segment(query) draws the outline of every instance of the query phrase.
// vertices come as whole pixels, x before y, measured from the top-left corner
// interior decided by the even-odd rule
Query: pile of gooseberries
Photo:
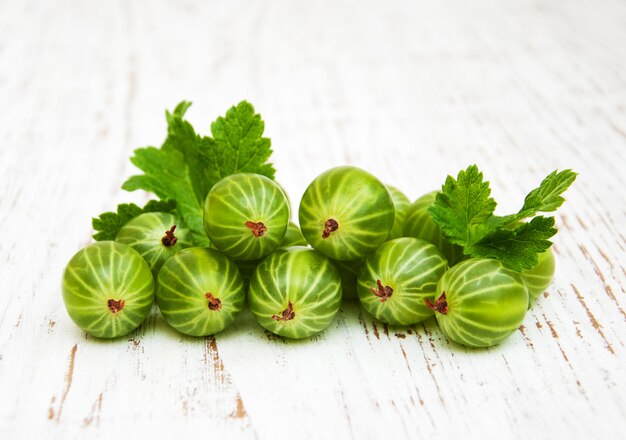
[[[447,241],[427,211],[435,200],[435,192],[426,194],[412,203],[399,189],[385,184],[371,174],[357,167],[341,166],[323,172],[306,189],[298,209],[299,227],[291,220],[290,202],[283,188],[268,177],[247,173],[232,174],[215,184],[206,197],[203,211],[208,247],[193,247],[191,233],[175,214],[159,212],[141,214],[122,226],[115,241],[100,241],[83,248],[69,261],[63,276],[63,298],[70,317],[84,331],[96,337],[113,338],[128,334],[142,324],[155,302],[166,322],[179,332],[193,336],[210,336],[223,330],[235,320],[247,303],[257,322],[268,331],[286,338],[307,338],[324,330],[334,320],[343,299],[358,299],[364,309],[376,319],[394,326],[410,326],[435,316],[443,332],[455,342],[472,347],[485,347],[501,343],[520,325],[529,306],[550,283],[554,270],[554,256],[550,250],[540,255],[539,264],[527,272],[514,272],[493,259],[464,258],[462,248]]]

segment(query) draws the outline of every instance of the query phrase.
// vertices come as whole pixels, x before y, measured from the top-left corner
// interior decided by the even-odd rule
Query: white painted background
[[[108,2],[0,0],[0,438],[112,438],[116,435],[222,438],[486,438],[620,438],[626,428],[626,262],[626,198],[624,194],[626,155],[626,3],[619,1],[328,1],[302,2],[126,1]],[[68,318],[61,301],[60,278],[67,260],[91,238],[90,218],[125,201],[143,202],[147,195],[123,193],[119,185],[135,171],[127,159],[135,147],[161,143],[165,133],[164,111],[183,99],[195,101],[188,115],[200,133],[207,133],[210,121],[243,98],[251,101],[266,120],[266,134],[272,138],[278,180],[287,188],[295,206],[309,181],[325,169],[340,164],[360,165],[402,189],[413,199],[439,186],[447,175],[476,162],[490,180],[502,213],[519,207],[525,194],[553,169],[573,168],[581,174],[557,215],[557,273],[553,283],[519,329],[503,346],[485,350],[469,350],[449,343],[432,321],[407,329],[388,328],[373,321],[354,304],[346,304],[331,327],[314,339],[291,343],[265,334],[248,312],[215,338],[193,339],[174,333],[156,313],[139,330],[117,341],[97,341],[85,336]]]

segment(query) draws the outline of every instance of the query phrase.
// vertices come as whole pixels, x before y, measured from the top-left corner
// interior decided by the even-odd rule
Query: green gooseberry
[[[529,293],[529,306],[545,291],[552,281],[555,271],[555,260],[554,253],[550,247],[548,250],[538,255],[538,264],[531,269],[520,272],[520,274],[528,289]]]
[[[451,243],[444,237],[439,227],[433,221],[427,209],[434,204],[438,191],[433,191],[422,196],[412,203],[407,212],[403,229],[403,235],[407,237],[411,237],[424,240],[433,244],[440,250],[447,259],[450,266],[455,264],[464,258],[462,247]]]
[[[137,328],[144,320],[148,314],[154,301],[154,280],[148,265],[140,255],[128,245],[111,241],[101,241],[89,245],[77,252],[68,263],[63,274],[62,290],[64,303],[70,317],[78,327],[93,336],[101,338],[114,338],[126,335]]]
[[[387,188],[392,198],[395,210],[395,215],[392,228],[387,238],[388,240],[403,237],[403,229],[407,214],[411,203],[407,196],[394,186],[386,185]]]
[[[358,300],[357,285],[357,279],[363,265],[363,259],[351,261],[331,260],[331,261],[338,271],[341,279],[342,297],[348,300]]]
[[[328,258],[311,248],[298,246],[278,249],[259,264],[251,278],[248,291],[248,300],[251,311],[260,325],[271,332],[287,338],[300,339],[312,336],[322,331],[331,323],[338,311],[341,303],[341,280],[337,271]]]
[[[284,192],[278,184],[263,175],[247,173],[238,173],[224,178],[214,185],[207,196],[204,208],[204,226],[211,243],[219,250],[234,260],[256,260],[268,254],[278,247],[284,238],[288,226],[290,215],[289,205]]]
[[[448,268],[447,260],[434,245],[423,240],[407,237],[387,241],[366,258],[357,285],[360,302],[366,311],[382,322],[394,325],[412,325],[432,316],[434,312],[426,304],[427,299],[434,297],[438,282]]]
[[[520,327],[528,306],[529,297],[526,285],[518,273],[506,268],[498,260],[472,258],[461,262],[449,269],[438,282],[436,295],[431,299],[426,300],[427,305],[434,311],[439,326],[448,337],[457,343],[470,347],[488,347],[501,343]]]
[[[232,323],[243,307],[245,296],[244,281],[235,264],[224,255],[214,249],[194,247],[181,250],[165,262],[158,275],[156,297],[159,308],[166,322],[181,333],[192,336],[206,336],[218,333]]]
[[[180,224],[180,220],[172,214],[159,212],[141,214],[124,224],[117,234],[116,241],[130,246],[140,254],[148,264],[155,277],[166,260],[180,250],[192,245],[191,232]]]
[[[282,242],[280,243],[279,247],[302,246],[307,246],[308,244],[304,238],[300,229],[293,221],[290,221],[285,235]]]
[[[337,260],[350,261],[359,259],[373,251],[386,240],[393,225],[395,214],[392,198],[387,189],[376,177],[361,169],[349,165],[330,169],[315,178],[305,191],[299,206],[299,221],[303,236],[311,246],[328,257]]]

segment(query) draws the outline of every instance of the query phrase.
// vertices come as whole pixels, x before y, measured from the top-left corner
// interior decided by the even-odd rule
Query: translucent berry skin
[[[346,261],[353,261],[361,258],[373,251],[386,240],[393,225],[395,214],[392,198],[387,189],[378,179],[369,173],[356,167],[344,166],[330,169],[318,176],[305,191],[299,206],[299,223],[305,239],[317,250],[332,259]]]
[[[281,187],[269,178],[257,174],[242,173],[229,176],[216,183],[207,196],[204,207],[204,226],[211,243],[219,250],[231,258],[237,260],[255,260],[267,255],[279,246],[285,236],[290,216],[289,203]]]
[[[297,246],[278,250],[266,258],[259,264],[250,281],[248,296],[249,306],[258,323],[271,332],[287,338],[298,339],[310,337],[322,331],[331,323],[338,311],[341,303],[341,282],[339,274],[328,258],[310,248]]]
[[[184,249],[166,261],[158,275],[156,299],[160,310],[166,322],[181,333],[192,336],[203,336],[212,335],[221,331],[232,323],[243,307],[245,296],[244,281],[234,262],[216,250],[196,247]]]
[[[436,290],[437,284],[448,268],[447,260],[435,246],[425,241],[412,238],[406,237],[392,240],[385,243],[365,259],[364,265],[358,280],[357,288],[360,301],[365,310],[379,320],[385,323],[395,325],[412,325],[432,316],[435,312],[426,306],[425,299],[434,297]],[[391,295],[387,297],[379,297],[380,286],[391,289]]]
[[[464,258],[462,247],[453,244],[443,237],[442,233],[438,226],[434,223],[427,209],[435,202],[437,190],[424,195],[411,204],[407,212],[403,228],[403,236],[425,240],[435,245],[443,254],[447,259],[450,266],[455,264]]]
[[[449,338],[458,343],[470,347],[486,347],[500,344],[521,326],[528,304],[528,289],[518,273],[504,267],[499,261],[490,259],[468,259],[459,263],[447,271],[438,283],[436,295],[431,299],[434,304],[445,292],[445,313],[437,311],[435,315],[440,328]]]
[[[305,239],[300,229],[294,222],[290,221],[285,235],[282,242],[280,243],[279,247],[302,246],[307,246],[308,244]]]
[[[330,260],[339,272],[341,280],[342,294],[342,298],[348,300],[358,300],[357,283],[357,279],[363,266],[363,259],[351,261]]]
[[[68,314],[75,324],[90,335],[100,338],[114,338],[126,335],[140,326],[148,314],[154,301],[154,280],[148,265],[140,255],[129,246],[112,241],[102,241],[87,246],[73,256],[66,267],[63,276],[62,288],[63,298]]]
[[[247,289],[249,281],[257,267],[260,262],[263,261],[263,258],[256,260],[240,260],[234,261],[241,274]]]
[[[546,251],[538,255],[538,264],[531,269],[519,273],[526,284],[529,292],[529,306],[545,291],[552,281],[555,271],[555,258],[551,248]]]
[[[116,241],[130,246],[140,254],[148,264],[155,277],[166,260],[180,250],[192,246],[191,233],[187,228],[181,226],[179,218],[169,213],[155,212],[142,214],[132,219],[123,226],[117,234]],[[166,234],[174,225],[175,228],[170,235]]]
[[[395,210],[395,215],[392,228],[387,238],[388,240],[403,237],[403,230],[407,214],[411,203],[407,196],[394,186],[386,185],[387,188],[392,198]]]

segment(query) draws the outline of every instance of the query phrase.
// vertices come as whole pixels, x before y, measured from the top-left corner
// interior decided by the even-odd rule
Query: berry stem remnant
[[[169,247],[175,245],[177,241],[177,237],[175,237],[174,232],[176,228],[176,225],[173,225],[169,230],[165,231],[165,234],[161,241],[164,246]]]
[[[289,301],[288,304],[287,308],[281,312],[281,315],[273,315],[272,318],[273,319],[277,321],[288,321],[294,319],[295,315],[291,301]]]
[[[322,234],[322,238],[326,238],[330,237],[330,234],[335,231],[339,228],[339,224],[336,220],[331,218],[332,219],[329,219],[325,222],[324,227]]]
[[[107,305],[109,309],[112,313],[116,314],[121,311],[124,307],[125,303],[125,301],[121,299],[120,300],[110,299],[107,301]]]
[[[262,222],[258,222],[246,221],[245,226],[249,228],[253,234],[257,238],[262,236],[267,232],[267,228]]]
[[[447,314],[448,308],[448,304],[446,298],[446,294],[444,290],[440,296],[434,303],[429,299],[425,299],[425,303],[428,308],[436,312],[443,314]]]
[[[370,290],[375,296],[379,297],[381,302],[385,302],[393,293],[393,289],[389,286],[383,286],[383,285],[380,279],[376,280],[377,286],[375,289],[374,287],[370,288]]]
[[[220,299],[215,297],[212,293],[208,292],[205,295],[205,297],[208,301],[208,308],[213,311],[218,311],[220,310],[222,306],[221,301]]]

